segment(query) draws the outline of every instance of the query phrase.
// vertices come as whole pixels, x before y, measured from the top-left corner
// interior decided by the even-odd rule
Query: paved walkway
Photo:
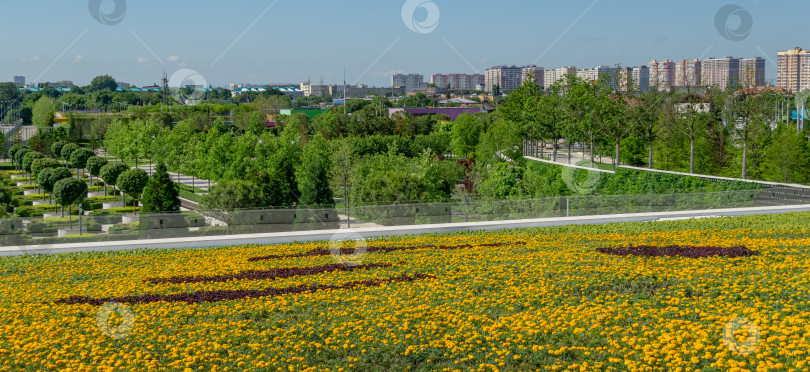
[[[209,188],[209,180],[190,176],[170,171],[166,173],[168,173],[174,182],[193,187],[207,191]],[[139,164],[138,168],[142,169],[147,172],[150,176],[154,171],[156,164],[152,163],[152,164],[146,163],[148,164]],[[217,184],[214,182],[210,182],[210,188]]]
[[[206,191],[207,192],[209,188],[215,186],[216,182],[211,182],[207,179],[203,179],[169,171],[168,173],[173,181],[185,185]],[[156,163],[148,163],[147,159],[139,159],[139,163],[138,168],[142,169],[145,171],[151,176],[156,166]],[[115,160],[118,158],[111,155],[104,149],[97,149],[96,154],[109,160]],[[147,161],[147,163],[141,164],[142,160]]]

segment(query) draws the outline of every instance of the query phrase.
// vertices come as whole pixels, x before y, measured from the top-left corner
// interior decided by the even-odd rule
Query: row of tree
[[[802,133],[784,117],[780,117],[777,108],[786,101],[785,95],[771,89],[710,89],[699,92],[689,86],[686,90],[661,92],[654,88],[646,93],[618,94],[606,76],[596,82],[569,76],[545,90],[530,82],[510,94],[497,115],[509,123],[520,137],[552,144],[551,158],[556,160],[559,143],[586,145],[592,164],[596,156],[608,156],[614,164],[623,163],[661,169],[788,182],[807,182],[808,148],[806,131]],[[514,137],[512,146],[522,145]]]
[[[159,163],[151,179],[145,171],[139,168],[130,168],[121,162],[109,162],[104,158],[96,156],[94,152],[77,144],[60,141],[53,144],[50,150],[51,154],[61,154],[57,157],[47,157],[42,152],[38,152],[22,144],[15,144],[9,150],[9,155],[17,167],[28,174],[30,179],[35,180],[40,188],[49,194],[49,202],[52,196],[59,205],[70,207],[87,196],[88,184],[79,177],[73,177],[74,173],[68,167],[72,167],[77,170],[86,169],[89,174],[103,180],[105,185],[116,187],[134,199],[141,199],[144,212],[175,212],[180,210],[179,186],[170,179],[165,164]]]

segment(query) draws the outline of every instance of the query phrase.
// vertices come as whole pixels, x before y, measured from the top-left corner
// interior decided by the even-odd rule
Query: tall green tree
[[[149,180],[143,190],[142,203],[143,204],[142,211],[146,213],[153,212],[176,212],[180,210],[181,202],[179,196],[179,187],[171,178],[167,171],[165,163],[161,162],[157,164],[156,171]]]
[[[33,124],[38,128],[48,128],[52,127],[55,121],[55,106],[51,98],[43,96],[34,105],[32,115]]]
[[[652,170],[653,164],[653,154],[654,142],[658,137],[660,122],[660,118],[663,112],[662,108],[664,97],[657,89],[652,89],[633,99],[629,111],[629,120],[632,126],[634,135],[639,139],[645,142],[648,147],[648,157],[647,166]]]
[[[100,75],[93,78],[88,89],[92,92],[107,91],[112,92],[117,89],[117,83],[114,78],[108,75]]]
[[[681,100],[670,103],[674,106],[671,113],[675,115],[674,120],[670,121],[679,132],[688,139],[690,145],[689,152],[689,173],[695,173],[695,158],[696,142],[703,137],[710,120],[712,120],[711,115],[702,109],[703,102],[698,98],[694,96],[689,96]]]
[[[764,175],[771,181],[790,183],[807,183],[810,179],[806,170],[810,167],[810,149],[806,131],[801,132],[797,131],[795,127],[782,123],[777,128],[774,134],[774,139],[769,147],[767,148],[765,158],[762,165]]]
[[[535,131],[542,134],[540,140],[547,138],[551,140],[552,144],[552,161],[557,161],[558,148],[559,142],[563,135],[565,121],[562,103],[563,98],[562,93],[563,88],[562,81],[558,81],[550,87],[548,93],[535,98],[530,104],[535,107],[532,112],[535,116],[532,120],[539,128]]]
[[[333,206],[335,202],[329,180],[332,170],[332,166],[326,141],[322,136],[316,135],[308,144],[304,150],[302,168],[299,178],[299,188],[301,191],[301,196],[299,200],[299,204],[304,205],[328,205]]]
[[[465,158],[472,157],[475,153],[476,147],[479,143],[481,134],[484,128],[482,123],[475,116],[468,114],[461,114],[452,125],[451,134],[451,142],[455,155],[461,158]]]

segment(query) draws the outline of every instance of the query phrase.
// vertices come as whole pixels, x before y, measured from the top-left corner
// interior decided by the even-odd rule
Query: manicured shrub
[[[85,197],[87,192],[87,187],[86,183],[78,179],[72,178],[66,178],[57,182],[54,186],[53,192],[57,202],[63,206],[68,206],[70,211],[73,204]]]
[[[60,153],[60,157],[64,160],[69,162],[70,158],[71,154],[72,156],[73,151],[80,149],[80,146],[74,143],[69,143],[65,145],[61,149]]]
[[[86,167],[89,173],[93,176],[99,177],[100,173],[102,167],[108,164],[108,162],[106,159],[96,156],[88,158],[86,162]]]
[[[40,187],[44,190],[51,194],[53,193],[56,183],[61,180],[66,179],[71,177],[72,173],[66,168],[59,167],[57,168],[48,168],[41,171],[37,177],[37,181]],[[49,195],[49,202],[51,199]]]
[[[31,174],[33,162],[38,159],[43,159],[44,155],[38,152],[33,151],[26,153],[23,157],[21,164],[23,168],[23,170],[30,174]]]
[[[139,168],[132,168],[120,174],[117,179],[116,182],[117,187],[122,190],[125,194],[130,196],[134,200],[138,199],[140,196],[149,179],[147,173],[143,170]],[[127,200],[124,197],[125,205]]]
[[[42,158],[34,160],[31,166],[31,174],[36,177],[40,174],[43,170],[51,168],[59,168],[63,165],[57,160],[52,158]]]
[[[108,185],[115,186],[117,179],[121,174],[129,169],[124,163],[117,162],[104,165],[100,170],[100,176],[107,186]]]
[[[52,144],[50,149],[53,155],[58,158],[61,157],[61,151],[63,147],[68,143],[64,141],[57,141]]]
[[[72,152],[69,159],[70,165],[74,168],[78,169],[82,169],[86,167],[88,159],[95,156],[95,154],[92,150],[84,148],[80,148]]]

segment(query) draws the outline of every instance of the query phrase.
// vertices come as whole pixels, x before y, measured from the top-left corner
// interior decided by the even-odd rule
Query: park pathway
[[[175,172],[168,171],[168,173],[174,182],[203,190],[207,192],[209,188],[214,186],[217,184],[208,180],[190,176]],[[145,163],[141,164],[139,158],[139,163],[137,167],[144,170],[151,176],[156,167],[156,163]],[[117,160],[117,157],[111,155],[104,149],[96,149],[96,154],[109,160]]]

